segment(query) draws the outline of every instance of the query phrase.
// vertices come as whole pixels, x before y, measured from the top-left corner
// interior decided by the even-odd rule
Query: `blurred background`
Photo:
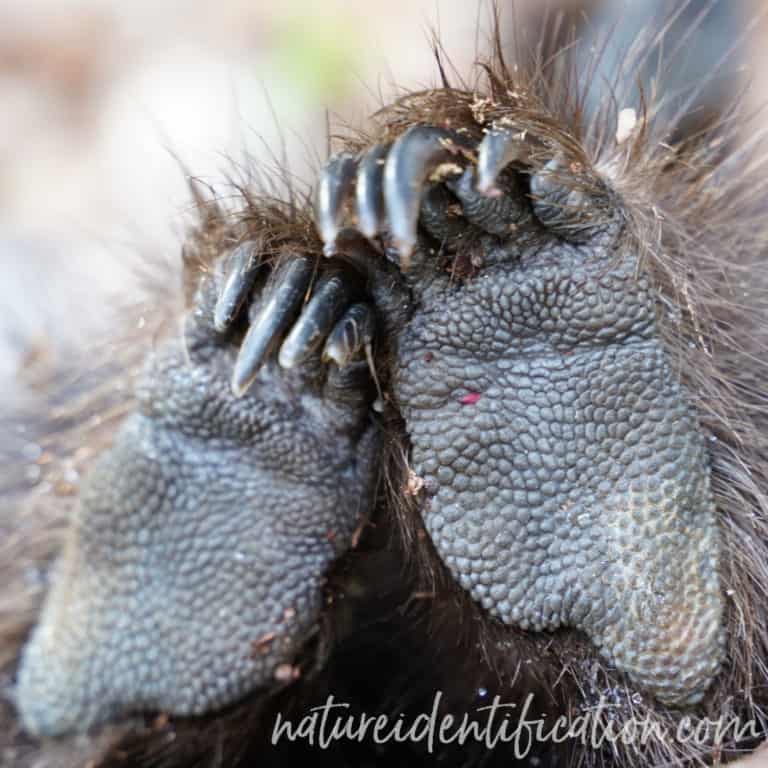
[[[179,163],[217,188],[231,162],[267,162],[284,151],[295,175],[310,182],[326,151],[328,115],[355,124],[395,92],[394,84],[415,89],[437,81],[429,38],[436,29],[457,70],[467,73],[478,51],[478,19],[487,20],[490,3],[473,0],[342,0],[269,2],[253,0],[0,0],[0,400],[7,404],[18,392],[18,370],[30,358],[43,353],[66,357],[109,329],[115,307],[139,291],[134,265],[137,253],[152,258],[172,257],[178,252],[190,199]],[[704,54],[692,76],[716,69],[720,56],[759,9],[762,0],[698,0],[683,17],[686,25],[707,5],[727,9],[697,36]],[[766,66],[759,33],[737,44],[728,66],[745,65],[761,101]],[[612,23],[623,17],[622,0],[599,2],[548,0],[576,12],[586,6]],[[628,0],[634,13],[668,12],[682,1]],[[546,0],[518,1],[519,12],[540,13]]]

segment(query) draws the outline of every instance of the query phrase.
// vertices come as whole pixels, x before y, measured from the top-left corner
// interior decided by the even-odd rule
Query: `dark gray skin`
[[[718,572],[719,543],[704,436],[658,337],[652,291],[618,199],[599,178],[588,191],[563,187],[553,169],[504,181],[505,196],[482,200],[464,175],[445,181],[464,213],[450,213],[435,196],[425,198],[419,235],[415,228],[424,187],[433,176],[429,165],[457,154],[445,135],[418,128],[397,140],[383,170],[383,204],[404,273],[391,305],[408,314],[392,344],[391,398],[406,423],[414,475],[423,482],[422,515],[438,554],[458,582],[492,616],[525,630],[581,629],[608,660],[662,702],[684,706],[700,701],[717,671],[723,654],[723,609]],[[309,359],[287,372],[263,352],[266,329],[281,336],[287,329],[259,288],[250,315],[252,326],[237,356],[233,340],[221,333],[227,288],[207,281],[185,330],[186,346],[177,339],[151,358],[138,406],[93,474],[38,627],[24,653],[19,682],[19,707],[27,729],[45,735],[81,729],[101,720],[148,708],[189,715],[212,711],[272,682],[278,668],[291,661],[320,614],[322,575],[348,544],[378,474],[359,339],[347,338],[327,371],[319,360],[320,345],[344,311],[343,301],[328,309],[309,303],[278,360],[301,360],[301,343],[313,348]],[[336,240],[344,194],[320,195],[327,252],[346,247]],[[336,165],[325,183],[332,192],[352,189],[355,162]],[[501,133],[480,154],[480,168],[515,137]],[[384,271],[372,265],[374,296],[394,288]],[[249,292],[251,272],[241,264],[227,282]],[[303,293],[284,276],[285,295]]]
[[[329,371],[317,354],[293,371],[282,370],[272,358],[262,367],[248,394],[238,400],[229,387],[236,346],[234,340],[213,330],[213,308],[220,286],[206,280],[182,332],[150,357],[138,389],[138,405],[92,473],[57,568],[39,624],[24,652],[18,684],[18,706],[26,729],[37,735],[59,735],[138,711],[154,709],[193,716],[229,704],[255,688],[271,686],[291,675],[289,665],[312,629],[322,606],[323,579],[329,566],[348,545],[361,515],[369,506],[377,437],[369,417],[369,399],[357,364]]]
[[[421,513],[438,554],[461,586],[490,613],[509,625],[538,632],[569,626],[583,631],[606,659],[664,704],[687,706],[700,702],[719,668],[724,651],[723,601],[719,577],[719,540],[706,443],[692,405],[659,340],[653,285],[641,269],[639,248],[621,201],[606,179],[560,151],[536,171],[498,176],[510,158],[524,158],[536,146],[511,121],[485,133],[471,166],[462,173],[467,136],[441,127],[413,126],[394,142],[381,172],[383,235],[394,240],[414,309],[398,340],[392,388],[411,443],[412,472],[429,492]],[[319,219],[330,221],[343,204],[321,194]],[[431,194],[439,177],[454,196],[454,205]],[[370,172],[363,161],[357,171],[357,187],[370,188]],[[421,205],[421,225],[434,239],[418,237],[414,221]],[[357,196],[359,220],[375,206]],[[328,168],[349,178],[354,169],[337,170],[332,161]]]

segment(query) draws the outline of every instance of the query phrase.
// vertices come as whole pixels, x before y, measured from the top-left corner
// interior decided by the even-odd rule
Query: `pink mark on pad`
[[[481,393],[471,392],[466,395],[462,396],[459,401],[463,405],[473,405],[477,403],[481,397]]]

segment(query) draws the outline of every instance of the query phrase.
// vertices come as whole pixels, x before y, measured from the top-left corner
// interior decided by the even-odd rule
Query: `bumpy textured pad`
[[[301,369],[286,374],[273,360],[261,370],[248,394],[238,400],[228,386],[236,349],[212,331],[214,297],[207,296],[188,323],[185,339],[172,340],[149,360],[138,394],[139,403],[92,474],[58,566],[39,623],[23,655],[18,690],[18,705],[27,730],[46,736],[76,730],[130,711],[158,709],[178,714],[201,714],[234,701],[249,691],[272,683],[280,665],[289,664],[312,628],[322,604],[322,580],[330,563],[348,545],[361,511],[367,509],[374,445],[364,397],[335,400],[303,378]]]
[[[445,276],[412,280],[420,308],[401,337],[395,389],[413,445],[413,468],[432,491],[424,510],[426,524],[439,554],[459,582],[482,605],[506,623],[533,630],[573,627],[583,630],[609,660],[663,702],[680,705],[699,701],[720,665],[724,640],[718,569],[718,537],[705,442],[686,395],[668,363],[655,329],[653,296],[645,279],[638,276],[636,253],[620,238],[614,244],[603,239],[581,247],[551,237],[548,246],[513,245],[487,250],[488,269],[460,285]]]
[[[640,266],[638,248],[617,195],[583,161],[548,141],[550,160],[525,168],[537,138],[515,128],[514,119],[485,132],[475,154],[466,152],[467,136],[438,126],[411,126],[387,149],[380,194],[387,216],[377,223],[385,242],[393,240],[412,295],[414,311],[398,340],[394,389],[412,445],[413,468],[431,494],[422,511],[437,551],[461,585],[487,609],[507,623],[534,630],[574,627],[583,630],[609,660],[664,703],[683,705],[699,702],[717,671],[724,652],[723,605],[718,573],[719,541],[705,441],[680,380],[670,367],[655,325],[654,294]],[[455,196],[452,228],[442,226],[432,204],[442,181]],[[419,235],[418,224],[459,257],[451,265]],[[474,228],[472,252],[462,254],[461,238],[452,234],[463,218],[464,229]],[[474,268],[457,281],[453,271],[462,259]],[[511,173],[499,186],[499,173],[512,162]],[[447,159],[456,161],[444,175],[440,170]]]

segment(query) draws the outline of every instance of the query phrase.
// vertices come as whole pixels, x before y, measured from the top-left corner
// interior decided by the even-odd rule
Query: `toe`
[[[336,238],[343,222],[344,214],[351,197],[355,182],[357,170],[357,159],[349,153],[342,153],[330,159],[323,169],[320,177],[316,205],[316,219],[320,233],[325,245],[324,250],[326,255],[334,255]]]
[[[339,274],[321,277],[311,298],[280,348],[278,362],[284,369],[291,369],[304,361],[321,347],[324,341],[343,312],[350,299],[351,287],[348,280]]]
[[[242,308],[252,289],[260,266],[260,247],[255,241],[246,241],[235,248],[228,256],[225,261],[223,286],[219,294],[214,310],[214,326],[216,331],[220,333],[226,332]]]
[[[277,337],[287,329],[299,310],[309,288],[314,270],[314,261],[305,257],[297,257],[289,261],[277,271],[272,285],[254,308],[252,323],[243,341],[233,372],[232,387],[237,396],[242,396],[253,382],[261,366],[276,342]]]
[[[417,126],[410,129],[397,139],[387,159],[384,172],[384,197],[390,232],[400,256],[401,268],[406,269],[417,242],[417,224],[425,187],[428,181],[439,181],[443,172],[454,176],[462,171],[467,159],[468,144],[455,132],[432,126]]]

